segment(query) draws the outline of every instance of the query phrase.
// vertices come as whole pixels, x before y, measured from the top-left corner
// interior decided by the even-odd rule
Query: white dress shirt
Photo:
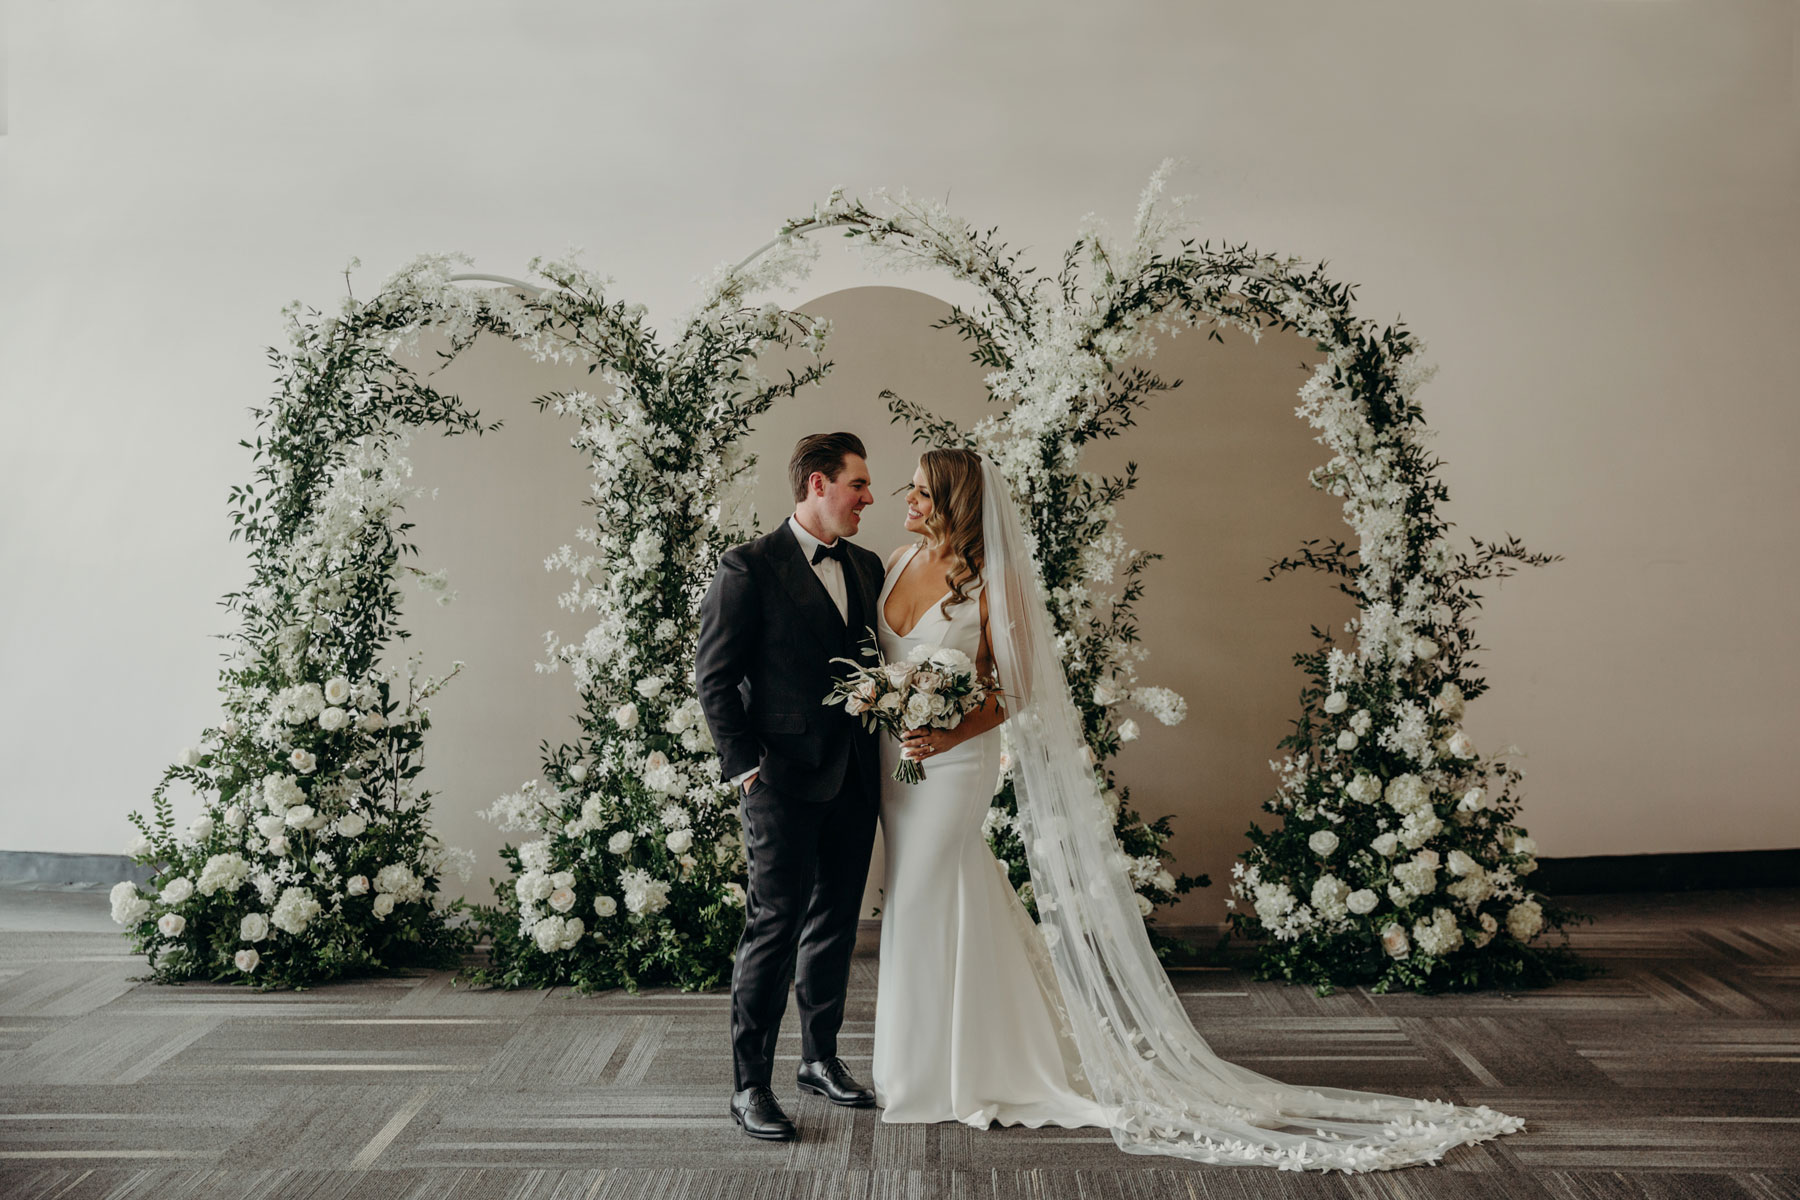
[[[805,530],[794,516],[790,516],[786,523],[798,542],[803,555],[835,604],[841,619],[848,622],[848,602],[843,566],[837,559],[828,557],[812,562],[816,548],[825,544]]]
[[[797,541],[802,554],[834,603],[841,618],[848,623],[848,600],[843,565],[836,558],[828,557],[812,562],[815,548],[825,544],[804,529],[794,516],[789,516],[787,524]],[[741,790],[743,783],[758,772],[754,768],[734,778],[731,784]]]

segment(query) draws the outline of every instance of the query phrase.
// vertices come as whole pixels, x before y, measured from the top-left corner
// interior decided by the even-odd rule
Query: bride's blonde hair
[[[924,522],[926,539],[948,551],[951,565],[945,577],[949,592],[940,609],[948,620],[950,607],[967,599],[967,588],[979,578],[984,562],[984,548],[982,532],[983,480],[981,459],[974,451],[958,448],[927,449],[919,460],[934,507]]]

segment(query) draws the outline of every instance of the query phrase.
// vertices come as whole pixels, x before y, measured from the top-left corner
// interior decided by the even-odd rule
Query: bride
[[[1126,1152],[1168,1154],[1209,1162],[1360,1172],[1435,1162],[1450,1148],[1521,1129],[1524,1121],[1491,1110],[1341,1089],[1291,1086],[1219,1059],[1194,1029],[1148,941],[1070,698],[1036,568],[1009,487],[996,468],[968,449],[933,449],[923,454],[907,495],[906,529],[922,539],[890,556],[876,628],[884,657],[897,662],[919,645],[956,647],[1006,690],[1005,709],[992,699],[953,730],[913,730],[899,743],[885,739],[881,815],[886,855],[873,1061],[874,1086],[885,1122],[1103,1126]],[[986,844],[983,825],[1000,771],[999,726],[1006,722],[1012,775],[1040,923],[1035,927]],[[925,781],[909,785],[891,780],[902,753],[925,765]]]

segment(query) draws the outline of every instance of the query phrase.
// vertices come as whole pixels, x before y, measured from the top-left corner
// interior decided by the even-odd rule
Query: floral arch
[[[401,577],[442,584],[408,562],[406,441],[414,429],[477,434],[491,427],[403,360],[427,327],[448,338],[451,358],[484,332],[512,339],[539,359],[585,364],[598,387],[541,398],[539,406],[577,422],[570,443],[590,456],[594,519],[553,563],[569,573],[563,603],[594,618],[580,642],[551,644],[550,664],[571,671],[581,701],[578,738],[545,750],[541,777],[495,802],[488,815],[522,840],[502,852],[515,874],[477,916],[494,949],[476,979],[506,986],[712,986],[727,976],[740,922],[742,863],[736,817],[687,676],[701,599],[719,553],[754,527],[734,501],[752,467],[740,444],[756,416],[823,375],[827,326],[757,298],[805,275],[812,233],[835,228],[887,267],[937,269],[978,289],[983,301],[945,319],[987,368],[991,415],[962,430],[901,399],[890,404],[918,440],[973,445],[1001,465],[1023,504],[1095,764],[1144,915],[1206,880],[1174,875],[1161,854],[1170,824],[1139,819],[1108,763],[1132,731],[1127,705],[1174,724],[1186,705],[1173,691],[1141,684],[1134,608],[1151,555],[1131,550],[1115,527],[1113,506],[1137,479],[1084,473],[1080,448],[1130,427],[1135,411],[1170,386],[1132,361],[1183,328],[1294,329],[1327,355],[1302,390],[1300,411],[1332,453],[1311,482],[1340,497],[1359,544],[1313,542],[1275,568],[1325,570],[1358,602],[1353,641],[1296,656],[1312,676],[1274,800],[1282,828],[1255,830],[1232,888],[1240,930],[1266,939],[1263,970],[1325,986],[1351,980],[1422,988],[1543,977],[1555,960],[1531,942],[1556,920],[1522,885],[1535,860],[1517,818],[1516,767],[1476,753],[1459,727],[1463,704],[1485,686],[1471,674],[1473,582],[1541,561],[1513,541],[1451,551],[1416,391],[1429,375],[1410,332],[1354,316],[1351,289],[1296,261],[1176,238],[1182,201],[1162,201],[1167,164],[1146,189],[1130,242],[1117,246],[1086,228],[1050,276],[937,205],[901,195],[862,203],[837,194],[742,263],[719,270],[666,342],[577,263],[533,261],[541,288],[469,290],[454,257],[425,257],[331,316],[291,309],[291,347],[272,354],[280,389],[257,416],[254,481],[231,491],[234,532],[250,549],[252,584],[225,599],[240,621],[221,678],[223,716],[158,784],[136,856],[155,872],[149,893],[119,884],[113,908],[161,979],[216,978],[292,987],[409,962],[452,962],[471,938],[432,899],[455,855],[432,839],[417,778],[430,717],[422,702],[447,681],[398,658]],[[1031,890],[1008,785],[996,797],[989,836],[1028,905]],[[203,816],[178,833],[166,790],[181,781],[205,796]],[[772,381],[756,361],[777,347],[811,350],[808,366]]]

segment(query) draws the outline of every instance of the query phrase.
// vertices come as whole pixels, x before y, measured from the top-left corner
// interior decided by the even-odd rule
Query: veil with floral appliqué
[[[1006,723],[1019,820],[1046,948],[1087,1087],[1112,1116],[1113,1139],[1126,1152],[1174,1155],[1206,1162],[1267,1165],[1290,1170],[1379,1170],[1435,1162],[1453,1147],[1520,1130],[1525,1122],[1490,1109],[1327,1087],[1289,1085],[1218,1058],[1190,1021],[1148,938],[1095,769],[1088,760],[1082,723],[1070,695],[1030,538],[1005,475],[983,456],[984,573],[994,662],[1008,698]]]

